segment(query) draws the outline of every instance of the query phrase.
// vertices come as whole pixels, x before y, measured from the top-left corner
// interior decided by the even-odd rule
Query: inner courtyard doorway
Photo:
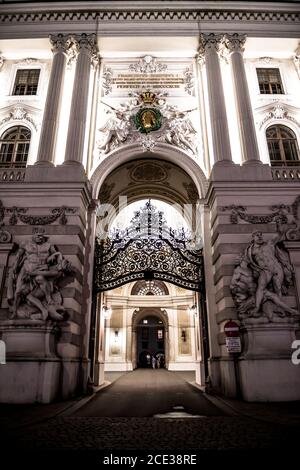
[[[142,368],[165,368],[165,329],[162,320],[156,316],[147,316],[140,321],[137,327],[137,367]]]

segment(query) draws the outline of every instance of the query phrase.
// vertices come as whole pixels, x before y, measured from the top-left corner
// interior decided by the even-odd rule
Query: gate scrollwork
[[[162,213],[157,211],[149,200],[144,208],[137,212],[130,225],[125,231],[115,231],[104,240],[96,239],[95,252],[94,279],[94,291],[99,292],[115,288],[129,282],[144,279],[156,279],[172,283],[184,288],[196,291],[200,291],[203,280],[203,261],[202,250],[194,250],[190,248],[190,237],[183,229],[176,231],[167,226]]]

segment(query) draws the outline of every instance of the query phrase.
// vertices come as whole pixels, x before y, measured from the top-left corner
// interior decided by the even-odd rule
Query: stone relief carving
[[[183,74],[184,76],[185,90],[189,95],[193,95],[194,89],[194,79],[195,79],[192,66],[186,68]]]
[[[112,84],[113,74],[112,69],[108,67],[104,67],[102,79],[102,86],[104,90],[104,94],[107,95],[112,92]]]
[[[279,102],[277,102],[272,109],[268,112],[267,113],[262,120],[259,125],[259,127],[261,130],[265,123],[273,119],[286,119],[294,123],[299,127],[300,127],[300,123],[291,115],[289,113],[287,109],[283,103]]]
[[[265,56],[267,57],[261,57],[257,60],[261,63],[267,65],[271,63],[272,63],[273,59],[274,58],[269,57]]]
[[[99,137],[97,141],[97,146],[100,156],[108,154],[123,144],[129,144],[133,142],[139,142],[144,150],[153,151],[155,147],[156,142],[165,142],[180,148],[196,156],[198,147],[197,137],[197,133],[188,114],[194,110],[179,111],[176,106],[167,105],[164,97],[156,95],[151,104],[154,110],[158,110],[162,117],[162,122],[160,128],[148,134],[141,134],[135,124],[133,117],[145,104],[141,95],[132,93],[132,97],[131,101],[122,105],[117,110],[106,104],[107,108],[107,118],[105,123],[99,130]],[[151,94],[150,92],[145,92]]]
[[[37,129],[37,124],[29,113],[21,106],[16,106],[9,112],[8,116],[7,116],[1,120],[0,125],[2,125],[11,120],[17,120],[30,122],[36,131]]]
[[[76,210],[73,208],[65,206],[60,206],[62,207],[52,209],[50,215],[31,215],[27,214],[28,208],[20,208],[15,206],[7,208],[4,208],[2,203],[0,200],[0,225],[5,215],[9,215],[9,225],[16,225],[20,221],[25,224],[30,225],[47,225],[52,223],[58,220],[61,225],[66,225],[68,220],[66,214],[75,214]]]
[[[296,70],[298,74],[300,80],[300,44],[299,47],[296,49],[295,54],[293,59]]]
[[[11,233],[3,229],[4,225],[5,209],[4,209],[2,201],[0,199],[0,243],[8,243],[11,241],[12,237]]]
[[[289,285],[292,285],[293,270],[288,258],[288,254],[279,243],[285,239],[285,233],[282,224],[278,223],[277,226],[278,232],[275,238],[265,242],[263,238],[262,232],[258,231],[253,232],[251,241],[242,255],[237,266],[234,271],[230,287],[233,299],[237,309],[239,319],[244,323],[264,323],[280,321],[298,322],[300,314],[286,303],[282,296],[287,294]]]
[[[248,214],[245,207],[241,205],[240,206],[234,205],[224,206],[219,209],[222,211],[231,211],[230,220],[232,224],[237,224],[239,219],[243,220],[246,222],[254,224],[263,224],[270,223],[275,220],[275,222],[278,218],[283,222],[287,223],[288,219],[288,215],[290,212],[290,207],[286,205],[282,204],[283,205],[275,205],[270,208],[274,213],[264,215],[260,215]]]
[[[139,73],[145,73],[143,74],[152,73],[156,73],[163,72],[167,70],[167,66],[168,65],[157,62],[157,60],[153,57],[149,55],[146,55],[146,56],[142,58],[137,62],[133,63],[129,65],[129,71]]]
[[[221,211],[231,211],[230,220],[232,224],[237,224],[240,219],[253,224],[264,224],[274,222],[284,224],[288,224],[286,228],[285,235],[286,240],[291,241],[296,241],[300,240],[300,194],[295,200],[291,206],[283,204],[271,206],[272,213],[262,215],[248,214],[245,207],[233,205],[221,207]]]
[[[60,283],[63,278],[72,272],[73,268],[69,261],[66,260],[56,247],[48,242],[48,236],[40,229],[33,234],[32,241],[25,241],[18,249],[14,263],[9,273],[7,295],[10,313],[10,319],[22,319],[63,321],[66,317],[66,311],[63,305],[63,301]]]
[[[296,227],[290,228],[292,229],[287,230],[286,235],[287,240],[292,241],[296,241],[300,240],[300,196],[298,196],[295,200],[291,207],[292,207],[293,222],[295,226]]]
[[[16,63],[19,65],[24,65],[28,66],[30,65],[34,65],[39,62],[37,58],[29,58],[31,57],[27,58],[21,60]]]
[[[2,229],[4,228],[0,226],[0,243],[10,243],[12,239],[12,237],[11,233],[5,230]]]
[[[168,173],[165,168],[161,165],[157,163],[149,162],[143,162],[133,167],[132,171],[130,173],[130,177],[132,181],[139,182],[160,182],[165,181],[168,177]]]

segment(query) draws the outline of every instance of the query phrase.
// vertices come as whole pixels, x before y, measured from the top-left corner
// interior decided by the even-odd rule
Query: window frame
[[[28,127],[21,123],[19,124],[15,124],[3,130],[0,136],[0,152],[4,143],[5,146],[5,140],[3,140],[3,136],[12,130],[17,128],[17,134],[19,137],[21,133],[21,129],[26,129],[30,134],[30,138],[23,141],[17,138],[15,141],[7,141],[7,144],[13,145],[12,157],[11,161],[0,161],[0,169],[7,168],[26,168],[29,159],[31,142],[32,142],[32,130]],[[18,146],[21,144],[28,144],[27,156],[26,161],[16,161]],[[1,153],[0,156],[1,159]]]
[[[17,68],[15,73],[15,77],[12,90],[12,96],[37,96],[40,82],[41,74],[41,68],[28,66],[28,68],[23,67]],[[37,71],[38,71],[38,78],[36,86],[36,92],[34,93],[15,93],[15,91],[18,85],[17,84],[17,80],[18,74],[23,71],[28,71],[28,79],[30,76],[30,72]],[[24,91],[28,91],[29,86],[28,80],[25,85],[26,90]]]
[[[44,75],[46,64],[39,61],[38,63],[28,64],[21,64],[15,63],[12,68],[10,81],[8,93],[10,100],[39,100],[41,97],[42,83],[44,79]],[[17,74],[18,70],[32,70],[37,69],[40,71],[36,95],[13,95]]]
[[[286,95],[286,88],[285,83],[284,83],[281,69],[278,65],[276,66],[272,64],[272,66],[257,66],[255,67],[256,77],[259,95],[266,96],[271,96],[275,95],[278,96]],[[282,88],[281,93],[275,93],[271,92],[267,93],[262,93],[261,91],[259,78],[258,74],[258,70],[263,70],[267,71],[272,70],[278,70],[278,74],[279,74],[281,88]],[[269,90],[271,89],[271,85],[269,80],[268,84],[269,86]]]
[[[273,123],[265,128],[265,135],[269,160],[270,164],[272,168],[281,167],[287,167],[300,166],[300,152],[298,139],[297,134],[290,126],[285,123]],[[295,147],[297,154],[297,159],[293,160],[287,160],[284,145],[284,141],[288,142],[292,141],[295,143]],[[270,146],[269,148],[270,141],[279,141],[279,146],[280,160],[271,160]],[[280,128],[285,128],[295,136],[293,138],[285,139],[281,137],[280,132]],[[267,131],[273,127],[276,128],[276,138],[267,138]]]

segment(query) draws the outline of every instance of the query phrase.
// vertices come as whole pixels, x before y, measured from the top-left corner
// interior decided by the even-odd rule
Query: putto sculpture
[[[32,237],[32,240],[24,242],[19,248],[17,252],[15,261],[10,271],[8,281],[8,293],[7,297],[10,308],[10,319],[17,319],[48,320],[60,321],[64,320],[66,316],[66,312],[64,306],[59,283],[63,277],[72,272],[72,267],[69,261],[66,260],[58,249],[47,241],[49,237],[42,230],[38,230]]]
[[[285,238],[284,226],[278,223],[277,225],[278,233],[275,238],[265,241],[263,237],[262,232],[258,231],[253,232],[251,242],[239,260],[238,266],[235,268],[230,287],[231,291],[238,312],[239,320],[244,321],[250,318],[256,319],[260,322],[272,322],[277,320],[275,319],[289,318],[293,321],[299,319],[299,312],[289,306],[283,297],[288,294],[288,288],[292,285],[293,269],[289,261],[287,252],[279,245]]]

